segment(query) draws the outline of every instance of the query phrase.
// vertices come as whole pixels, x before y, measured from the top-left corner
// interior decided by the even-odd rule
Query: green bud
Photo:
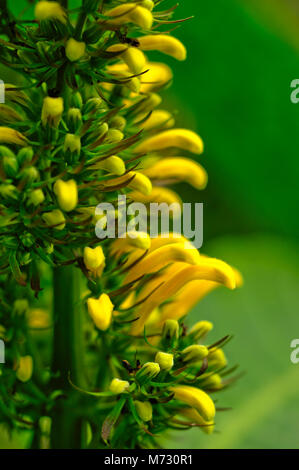
[[[31,163],[32,159],[33,159],[34,153],[33,149],[30,147],[24,147],[18,152],[17,157],[19,164],[21,165],[25,163]]]
[[[65,153],[69,152],[70,153],[74,153],[78,155],[80,155],[81,149],[81,142],[80,137],[74,134],[69,134],[71,133],[67,134],[66,133],[64,144],[64,151]]]
[[[30,247],[34,245],[35,241],[35,239],[32,234],[28,232],[25,232],[20,235],[20,237],[21,241],[25,247],[29,248]]]
[[[15,157],[15,155],[8,147],[4,146],[0,146],[0,157],[11,157],[11,158]]]
[[[120,142],[124,137],[124,135],[120,130],[116,129],[109,129],[107,135],[106,140],[105,138],[105,143],[112,144]]]
[[[184,349],[181,353],[181,355],[183,362],[190,363],[188,364],[198,362],[205,358],[209,353],[209,351],[207,347],[202,345],[191,345]]]
[[[24,181],[25,179],[27,183],[31,183],[38,180],[39,178],[39,171],[33,166],[25,168],[22,170],[21,171],[21,177]]]
[[[102,99],[98,97],[93,97],[88,99],[83,108],[83,114],[87,114],[94,111],[101,109],[105,107]]]
[[[126,120],[124,117],[120,116],[115,116],[110,120],[109,124],[110,128],[114,128],[120,130],[122,132],[126,125]]]
[[[4,156],[2,162],[3,160],[3,166],[5,173],[6,174],[8,178],[15,178],[18,172],[19,168],[17,159],[15,155],[11,156]]]
[[[205,336],[212,330],[213,326],[212,322],[206,321],[198,321],[190,330],[188,336],[190,336],[196,341]]]
[[[140,417],[142,421],[146,422],[151,421],[153,412],[151,403],[147,401],[145,402],[143,402],[136,400],[135,399],[134,403],[138,416]]]
[[[77,92],[73,94],[71,98],[71,106],[80,109],[82,109],[83,104],[83,100],[81,94],[78,92]]]
[[[80,129],[82,125],[82,115],[80,109],[76,108],[70,108],[67,114],[67,123],[70,131],[73,133],[77,132]]]
[[[43,191],[40,189],[35,189],[30,192],[27,198],[27,205],[31,205],[36,206],[40,205],[45,199],[45,197]]]
[[[14,301],[13,306],[13,310],[17,315],[21,315],[25,314],[28,310],[29,308],[29,304],[27,299],[18,299]]]
[[[141,383],[145,383],[155,377],[160,373],[160,367],[158,363],[152,362],[146,362],[142,367],[136,374],[136,379]]]
[[[179,337],[179,324],[177,320],[169,319],[167,320],[166,320],[163,326],[162,335],[162,345],[166,348],[170,348],[175,346]]]
[[[172,368],[174,363],[174,359],[173,355],[169,353],[159,352],[158,352],[155,357],[155,362],[157,362],[162,370],[168,371]]]
[[[8,184],[1,184],[0,187],[0,194],[3,199],[5,199],[10,200],[8,199],[18,200],[19,196],[19,193],[17,189],[14,185]]]

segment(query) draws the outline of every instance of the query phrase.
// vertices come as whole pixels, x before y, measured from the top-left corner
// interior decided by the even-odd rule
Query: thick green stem
[[[61,448],[65,449],[81,448],[82,444],[82,428],[83,418],[80,414],[81,405],[79,406],[80,395],[71,388],[67,378],[70,373],[72,381],[79,386],[84,387],[84,354],[82,314],[78,273],[73,267],[62,267],[54,269],[54,277],[53,281],[54,291],[54,297],[53,301],[55,326],[54,333],[53,372],[55,376],[53,383],[53,388],[63,391],[64,398],[58,400],[53,414],[51,440],[51,447],[57,449]]]

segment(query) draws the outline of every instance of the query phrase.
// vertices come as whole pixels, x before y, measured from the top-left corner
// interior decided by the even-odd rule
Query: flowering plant
[[[202,319],[189,330],[184,323],[187,313],[203,296],[221,284],[231,289],[241,284],[240,274],[225,262],[202,255],[182,236],[171,234],[151,238],[144,232],[125,233],[121,238],[99,240],[95,234],[95,225],[105,226],[105,217],[94,210],[102,202],[115,204],[120,193],[135,202],[182,203],[177,194],[165,186],[165,182],[185,181],[202,190],[207,182],[206,172],[200,164],[181,155],[185,151],[198,155],[203,152],[203,141],[194,131],[176,128],[173,114],[159,107],[162,99],[158,93],[172,82],[172,71],[166,64],[150,61],[144,52],[155,50],[185,61],[187,51],[181,42],[170,35],[169,27],[180,20],[172,20],[174,9],[156,11],[161,1],[137,0],[131,3],[118,0],[85,0],[80,8],[72,9],[68,2],[40,1],[35,4],[35,17],[30,22],[14,18],[5,1],[1,1],[0,44],[1,62],[22,77],[22,85],[5,84],[5,103],[0,105],[0,220],[1,226],[0,267],[0,336],[6,345],[6,363],[0,366],[0,421],[11,430],[16,427],[31,429],[31,447],[36,448],[156,448],[161,434],[170,429],[182,430],[197,426],[206,433],[213,433],[216,408],[210,395],[229,385],[227,361],[222,348],[231,337],[224,337],[212,345],[206,338],[213,324]],[[53,283],[49,282],[49,271],[53,272]],[[81,291],[84,278],[88,289]],[[45,305],[42,310],[38,304],[40,298]]]

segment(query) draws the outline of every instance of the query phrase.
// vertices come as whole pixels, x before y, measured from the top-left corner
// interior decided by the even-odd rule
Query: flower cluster
[[[184,430],[196,425],[209,434],[214,428],[215,406],[210,394],[224,388],[230,381],[225,378],[227,361],[222,349],[229,336],[213,344],[206,343],[206,337],[213,326],[209,321],[200,321],[189,330],[185,325],[185,318],[189,310],[206,294],[221,284],[232,290],[241,283],[240,274],[225,262],[202,255],[182,236],[160,236],[152,240],[144,232],[114,240],[99,240],[95,234],[95,226],[102,217],[94,209],[101,202],[116,203],[120,193],[137,202],[181,202],[179,196],[165,184],[185,181],[199,190],[207,185],[207,173],[198,162],[185,156],[186,152],[200,155],[203,151],[203,141],[194,131],[175,127],[175,117],[163,107],[159,92],[171,83],[174,74],[168,65],[150,60],[150,51],[158,51],[178,60],[186,60],[186,47],[166,30],[172,22],[173,8],[167,11],[156,11],[158,2],[143,0],[133,2],[85,0],[79,10],[65,9],[59,2],[40,1],[35,4],[35,17],[31,23],[11,19],[13,15],[5,10],[0,27],[0,34],[7,38],[0,41],[0,61],[15,72],[21,86],[5,84],[6,103],[0,105],[0,262],[0,338],[4,338],[6,346],[6,363],[0,370],[0,420],[11,427],[18,426],[32,429],[33,445],[41,446],[51,426],[57,436],[57,420],[64,419],[72,436],[74,424],[82,423],[78,445],[73,439],[69,446],[133,448],[155,447],[162,432],[172,428]],[[87,291],[78,294],[84,321],[80,328],[74,326],[77,319],[72,302],[65,304],[70,295],[69,280],[75,270],[87,280]],[[43,284],[43,276],[50,267],[54,273],[54,314],[34,307],[42,289],[50,288]],[[42,339],[51,350],[44,362],[40,361],[39,329],[49,332]],[[59,446],[53,437],[49,446]],[[70,408],[77,411],[70,418]],[[83,434],[89,436],[82,445]],[[86,366],[88,378],[83,378]]]

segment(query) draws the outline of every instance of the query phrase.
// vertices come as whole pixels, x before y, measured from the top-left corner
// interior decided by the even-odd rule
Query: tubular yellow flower
[[[176,38],[169,35],[158,34],[156,35],[149,35],[137,38],[139,42],[141,50],[147,51],[156,50],[162,52],[171,56],[181,61],[185,60],[187,54],[185,46]]]
[[[136,400],[134,402],[138,416],[143,420],[141,421],[147,422],[151,420],[152,418],[152,414],[153,412],[151,403],[147,401],[145,402],[143,402]]]
[[[95,271],[105,262],[105,256],[104,254],[101,246],[99,246],[95,248],[85,247],[83,256],[84,262],[85,265],[88,270]]]
[[[0,130],[0,143],[20,145],[18,146],[24,146],[28,145],[28,141],[26,137],[24,135],[17,131],[13,129],[6,127],[2,127],[1,125]]]
[[[35,11],[35,17],[38,21],[51,20],[57,20],[64,24],[66,24],[67,20],[67,15],[65,11],[62,7],[58,2],[48,1],[40,1],[36,4]]]
[[[149,235],[145,232],[134,231],[131,231],[127,232],[125,239],[122,239],[125,243],[129,245],[143,250],[147,250],[150,248],[151,244],[151,240]]]
[[[173,355],[169,353],[162,352],[158,351],[155,357],[155,362],[157,362],[162,370],[168,371],[173,367],[174,361]]]
[[[90,167],[92,169],[102,169],[107,171],[112,174],[119,176],[123,175],[124,174],[126,170],[124,161],[119,157],[117,156],[112,156],[110,157],[98,162]]]
[[[166,158],[162,159],[143,172],[145,174],[151,179],[158,180],[173,179],[176,181],[185,181],[197,189],[203,189],[207,186],[208,177],[207,173],[203,167],[198,163],[186,158],[174,157],[176,158]]]
[[[49,227],[54,228],[58,230],[63,230],[65,227],[65,218],[62,212],[58,209],[57,209],[50,212],[47,212],[42,215],[42,217],[45,222]]]
[[[142,28],[146,30],[150,30],[152,26],[153,18],[151,12],[146,8],[139,6],[135,3],[125,3],[127,4],[120,5],[106,12],[105,11],[105,15],[112,18],[104,22],[109,25],[114,25],[116,26],[128,23],[132,23],[136,24]]]
[[[49,96],[44,98],[43,103],[41,118],[43,126],[49,125],[51,127],[58,127],[64,110],[64,103],[63,98],[59,97],[55,98]]]
[[[186,250],[184,244],[171,244],[163,246],[155,250],[144,258],[135,266],[131,269],[126,279],[126,282],[131,282],[135,279],[144,274],[148,274],[152,272],[157,271],[171,262],[177,261],[181,261],[190,264],[195,265],[200,263],[200,257],[199,253],[196,249],[192,250]]]
[[[152,0],[142,0],[141,5],[142,6],[145,8],[146,8],[151,11],[153,10],[155,4],[154,3]]]
[[[109,388],[110,391],[115,394],[120,394],[126,391],[130,385],[128,381],[121,380],[117,378],[114,378],[111,382]]]
[[[84,56],[86,50],[86,46],[85,42],[80,42],[74,39],[75,38],[70,38],[66,43],[65,49],[66,57],[72,62],[78,61],[78,60]]]
[[[146,176],[136,171],[131,171],[122,177],[113,179],[114,180],[110,180],[105,184],[108,186],[112,185],[113,186],[115,185],[124,183],[132,178],[132,179],[127,186],[127,187],[131,189],[136,190],[147,196],[151,193],[152,189],[152,185],[150,179]]]
[[[119,57],[125,62],[129,69],[132,74],[138,74],[143,71],[146,64],[146,58],[142,51],[136,47],[132,47],[122,44],[117,44],[109,47],[107,50],[109,52],[119,52]]]
[[[191,363],[200,361],[206,357],[209,353],[209,351],[207,347],[202,345],[191,345],[187,347],[182,351],[182,358],[183,362]]]
[[[138,191],[133,191],[130,193],[130,197],[133,201],[140,202],[145,204],[153,202],[160,203],[165,203],[170,205],[174,203],[181,206],[182,202],[180,198],[174,191],[167,188],[157,186],[153,186],[150,195],[147,196]]]
[[[61,180],[57,180],[54,185],[53,189],[55,194],[57,197],[58,203],[61,209],[67,212],[74,210],[77,205],[78,201],[78,193],[77,184],[75,180],[70,180],[65,182]]]
[[[146,130],[150,130],[156,128],[170,128],[174,126],[175,121],[172,115],[168,111],[162,110],[154,110],[148,119],[139,126]]]
[[[88,312],[94,323],[96,327],[102,331],[104,331],[108,329],[111,323],[112,318],[112,314],[114,306],[111,301],[107,294],[102,294],[98,299],[90,298],[87,300],[87,304]]]
[[[153,90],[162,87],[171,82],[173,75],[172,71],[169,66],[163,63],[151,62],[145,65],[145,72],[141,78],[141,86],[140,91],[143,93],[148,93]]]
[[[201,430],[205,433],[208,434],[212,434],[214,430],[214,421],[212,420],[207,420],[209,421],[204,420],[202,416],[200,415],[196,409],[192,408],[185,408],[181,410],[180,411],[180,415],[181,415],[187,418],[191,423],[195,423],[199,425]]]
[[[179,400],[187,404],[191,407],[196,409],[204,419],[204,420],[209,421],[213,420],[216,412],[214,403],[210,397],[203,391],[197,388],[191,386],[181,385],[170,387],[170,391],[174,392],[175,399]]]
[[[31,356],[27,355],[28,356],[24,356],[19,359],[19,363],[16,371],[16,375],[18,379],[22,382],[27,382],[31,379],[33,371],[33,360]]]
[[[144,153],[156,151],[165,149],[173,147],[178,148],[189,151],[196,154],[200,154],[203,152],[204,148],[203,142],[199,135],[192,131],[185,129],[171,129],[165,131],[161,133],[148,138],[139,144],[135,149],[135,153]]]

